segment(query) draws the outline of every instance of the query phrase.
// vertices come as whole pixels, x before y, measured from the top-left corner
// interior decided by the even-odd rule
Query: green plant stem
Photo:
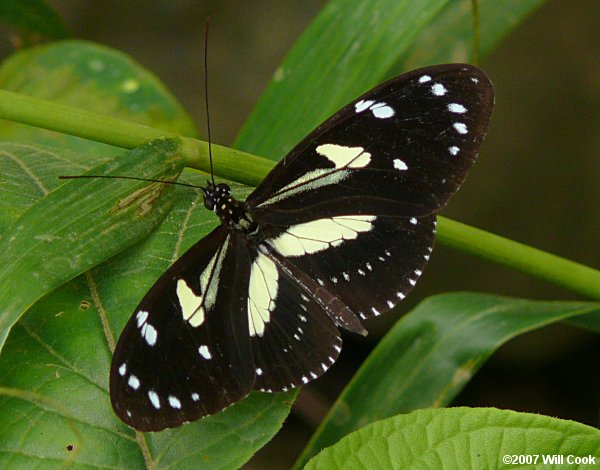
[[[566,288],[590,298],[600,300],[600,271],[467,225],[439,217],[437,241],[442,244],[496,263],[501,264],[534,277]],[[72,135],[129,149],[134,148],[156,138],[175,135],[165,131],[51,102],[6,91],[0,89],[0,118]],[[243,152],[213,144],[215,172],[222,177],[250,185],[257,185],[274,166],[272,161]],[[187,166],[204,171],[209,171],[207,142],[184,137]]]
[[[57,103],[0,89],[0,118],[28,125],[75,136],[127,149],[132,149],[155,139],[163,137],[175,137],[174,133],[64,105]],[[233,149],[213,144],[215,172],[224,178],[255,186],[269,172],[273,165],[272,161]],[[184,136],[184,155],[186,166],[207,172],[209,171],[208,146],[206,142]]]
[[[534,277],[568,289],[595,300],[600,300],[600,271],[503,237],[439,216],[437,230],[437,241],[444,245],[508,267]]]

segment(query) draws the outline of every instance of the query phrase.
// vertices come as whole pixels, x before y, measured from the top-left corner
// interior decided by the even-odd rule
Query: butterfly
[[[492,84],[481,70],[463,63],[428,67],[403,74],[380,85],[351,102],[319,126],[287,154],[243,202],[233,199],[228,185],[210,183],[203,189],[204,205],[219,217],[221,224],[193,246],[162,275],[143,298],[123,330],[115,350],[110,373],[110,396],[115,413],[127,424],[141,431],[158,431],[214,414],[247,396],[252,391],[283,392],[317,379],[334,364],[342,348],[341,330],[366,335],[362,321],[389,311],[406,296],[419,279],[432,251],[437,213],[464,181],[487,130],[494,99]]]

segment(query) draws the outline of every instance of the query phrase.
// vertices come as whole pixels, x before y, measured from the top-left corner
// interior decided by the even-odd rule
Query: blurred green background
[[[598,237],[600,230],[600,4],[597,0],[563,1],[550,0],[521,25],[481,65],[496,86],[496,104],[491,127],[478,162],[460,193],[455,197],[443,215],[595,267],[600,268]],[[75,37],[91,40],[125,51],[161,78],[197,121],[202,134],[206,134],[202,85],[203,26],[206,16],[211,16],[210,49],[210,90],[212,135],[215,143],[229,145],[289,47],[326,2],[318,0],[196,1],[48,0],[65,20]],[[457,404],[509,408],[567,418],[597,426],[600,397],[600,338],[562,324],[521,336],[498,351],[459,397]],[[438,246],[424,276],[409,299],[392,313],[368,323],[368,339],[345,336],[345,347],[340,362],[322,379],[303,389],[283,431],[244,468],[282,468],[290,465],[342,387],[384,331],[415,303],[434,293],[455,290],[468,290],[539,299],[568,299],[577,297],[556,287]],[[3,33],[0,37],[0,57],[6,56],[13,48]]]

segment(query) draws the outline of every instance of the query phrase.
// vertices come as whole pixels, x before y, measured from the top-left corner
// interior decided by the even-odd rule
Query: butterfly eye
[[[220,196],[229,196],[231,193],[230,187],[226,184],[225,183],[221,183],[216,186],[215,192]]]
[[[215,199],[213,193],[205,193],[204,200],[204,204],[207,210],[213,211],[215,207]]]

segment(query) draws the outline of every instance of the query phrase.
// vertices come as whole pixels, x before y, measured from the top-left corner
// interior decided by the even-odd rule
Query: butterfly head
[[[239,230],[250,233],[256,229],[256,225],[245,209],[244,204],[236,200],[232,197],[230,188],[226,183],[214,184],[208,181],[207,187],[203,189],[205,207],[210,210],[215,212],[225,226],[235,230]]]
[[[223,182],[216,185],[208,181],[207,187],[202,189],[204,196],[204,204],[207,209],[219,213],[219,208],[231,202],[231,191],[229,186]]]

